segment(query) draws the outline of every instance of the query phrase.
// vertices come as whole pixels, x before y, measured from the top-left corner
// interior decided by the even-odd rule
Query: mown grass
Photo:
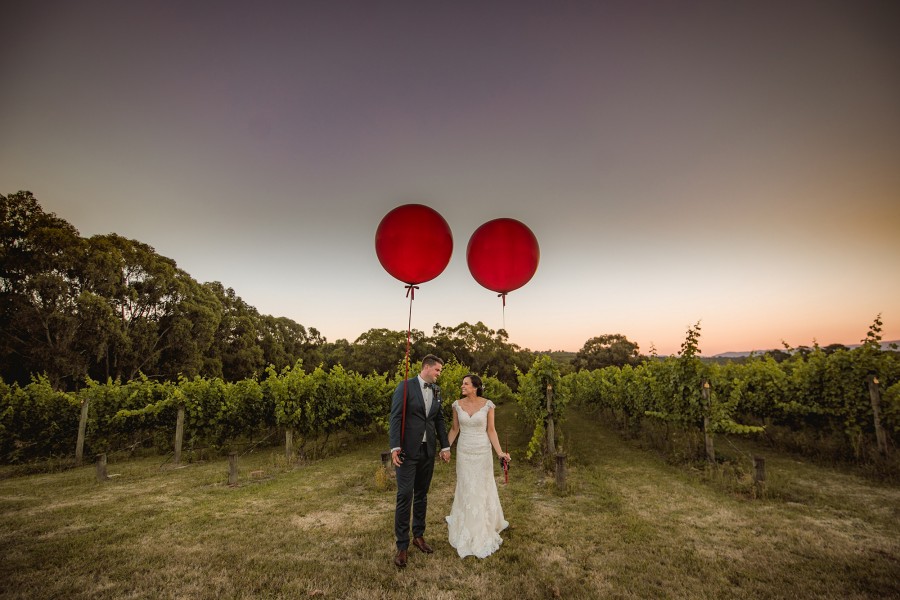
[[[110,481],[96,483],[92,466],[51,474],[0,479],[0,598],[433,598],[900,598],[900,489],[784,456],[767,456],[770,478],[766,497],[755,500],[727,491],[704,475],[671,465],[617,436],[593,419],[573,411],[565,425],[568,458],[568,490],[557,492],[552,475],[525,465],[521,453],[529,434],[514,418],[515,406],[498,408],[498,429],[515,456],[509,485],[500,485],[501,501],[510,524],[500,551],[484,560],[459,558],[447,542],[443,517],[449,512],[454,484],[454,467],[438,464],[430,498],[428,537],[436,554],[411,553],[409,567],[401,572],[393,567],[393,490],[377,478],[384,439],[365,442],[339,456],[288,468],[276,449],[239,457],[240,486],[227,487],[227,459],[215,460],[174,469],[158,457],[109,464]]]

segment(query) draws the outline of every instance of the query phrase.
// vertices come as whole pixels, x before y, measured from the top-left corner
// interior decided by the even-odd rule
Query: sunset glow
[[[880,312],[886,340],[900,340],[900,45],[895,29],[897,10],[891,3],[659,3],[473,3],[191,3],[44,2],[7,5],[0,14],[11,27],[0,60],[5,92],[0,99],[0,192],[32,191],[45,209],[71,222],[85,236],[112,232],[150,244],[199,281],[221,281],[262,313],[288,317],[333,339],[355,339],[369,328],[406,329],[409,307],[403,284],[384,271],[375,254],[374,233],[382,217],[400,204],[421,203],[438,210],[453,231],[453,253],[447,270],[416,292],[412,326],[429,334],[433,325],[482,322],[530,350],[578,350],[589,337],[616,332],[659,354],[676,353],[688,327],[700,321],[702,354],[860,341]],[[466,268],[465,245],[479,225],[502,216],[526,223],[540,243],[540,265],[531,281],[502,300],[476,283]]]

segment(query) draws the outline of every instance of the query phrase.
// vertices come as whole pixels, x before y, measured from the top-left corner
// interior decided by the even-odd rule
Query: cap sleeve
[[[495,404],[490,400],[487,400],[486,402],[486,406],[490,409],[494,409],[495,408]]]

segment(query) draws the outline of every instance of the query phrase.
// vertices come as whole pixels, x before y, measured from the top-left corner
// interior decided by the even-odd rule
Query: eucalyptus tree
[[[157,373],[167,380],[174,380],[179,376],[191,377],[201,374],[214,338],[215,332],[222,317],[222,308],[217,298],[206,288],[179,269],[176,273],[173,301],[169,311],[162,317],[160,322],[165,334],[158,362]]]
[[[576,370],[586,369],[590,370],[601,369],[608,366],[616,366],[621,367],[627,365],[637,366],[641,361],[638,344],[630,341],[623,334],[607,334],[590,338],[576,354],[572,364]]]
[[[260,337],[259,344],[263,352],[265,365],[274,365],[277,370],[293,365],[300,359],[304,365],[320,365],[324,360],[323,347],[326,342],[318,330],[312,327],[308,328],[286,317],[276,317],[269,315],[261,315],[258,324]]]
[[[364,374],[374,373],[385,374],[391,373],[395,368],[397,364],[401,363],[406,355],[407,339],[407,331],[396,331],[383,328],[373,328],[360,335],[352,345],[348,364],[344,364],[345,368]],[[412,362],[427,353],[434,352],[430,348],[425,352],[424,333],[413,328],[410,332],[410,355]]]
[[[86,286],[106,302],[111,317],[102,353],[98,353],[97,368],[102,376],[131,380],[140,373],[164,379],[173,379],[179,375],[192,376],[199,373],[222,314],[215,297],[176,265],[174,260],[160,255],[149,245],[114,234],[92,236],[88,241],[88,267],[86,271]]]
[[[210,282],[202,285],[217,298],[222,308],[221,318],[215,330],[212,343],[207,355],[207,363],[203,372],[208,375],[221,377],[227,381],[235,381],[249,377],[262,372],[266,365],[264,352],[260,345],[259,315],[257,310],[238,296],[232,288],[225,288],[220,282]]]
[[[432,337],[428,341],[434,348],[434,352],[446,360],[451,358],[462,364],[469,365],[474,372],[494,376],[510,386],[518,385],[517,370],[527,370],[533,363],[535,354],[509,342],[507,333],[504,329],[493,330],[480,321],[474,324],[464,322],[454,327],[447,327],[435,324]]]
[[[822,348],[823,351],[827,356],[839,351],[846,351],[850,349],[846,346],[838,343],[832,343]]]
[[[333,342],[324,341],[321,347],[322,361],[325,368],[329,368],[339,365],[344,365],[347,369],[351,368],[351,359],[353,348],[347,339],[341,338]]]
[[[45,372],[53,386],[71,386],[86,374],[89,362],[83,342],[82,322],[79,316],[83,288],[80,274],[84,253],[84,242],[73,225],[51,213],[45,213],[31,192],[22,191],[8,196],[0,195],[0,333],[0,372],[5,380],[26,383],[33,373]]]
[[[277,370],[295,366],[299,361],[308,368],[313,368],[323,361],[323,348],[325,341],[318,330],[306,327],[286,317],[259,314],[258,310],[244,301],[232,288],[225,288],[219,281],[202,284],[204,288],[215,297],[221,308],[221,318],[215,331],[212,344],[207,353],[204,374],[221,377],[228,381],[235,381],[256,375],[263,375],[265,367],[271,365]]]

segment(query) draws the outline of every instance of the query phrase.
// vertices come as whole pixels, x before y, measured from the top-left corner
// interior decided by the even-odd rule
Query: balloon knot
[[[410,284],[410,285],[405,286],[407,290],[406,295],[406,297],[408,297],[412,300],[414,300],[414,290],[419,288],[418,287],[418,286]]]
[[[505,292],[503,293],[497,294],[499,295],[497,296],[502,298],[502,306],[505,308],[506,293]]]

